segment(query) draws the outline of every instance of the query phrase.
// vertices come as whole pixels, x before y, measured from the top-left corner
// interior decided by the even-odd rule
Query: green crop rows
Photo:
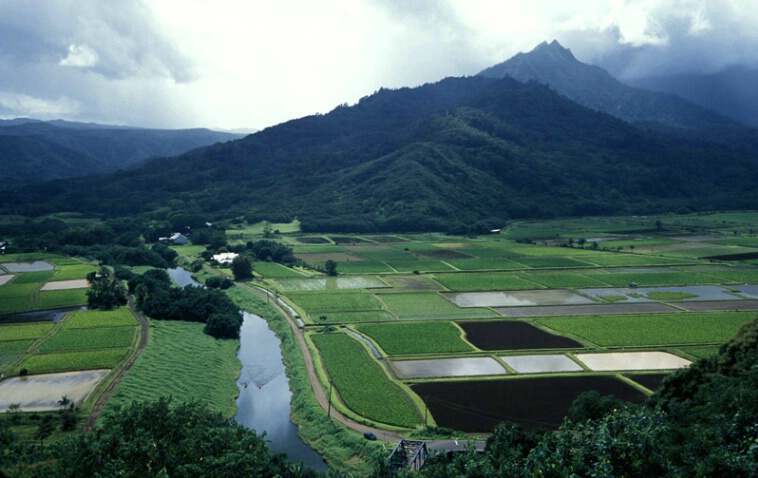
[[[487,318],[500,316],[493,311],[483,308],[459,308],[454,304],[435,293],[413,293],[382,294],[377,296],[399,319],[450,319],[473,318]]]
[[[123,307],[116,309],[107,311],[99,310],[86,310],[78,311],[71,317],[64,322],[62,326],[63,329],[92,328],[103,327],[114,327],[137,326],[137,321],[128,308]]]
[[[311,313],[338,311],[361,311],[382,310],[382,305],[373,295],[362,292],[357,292],[331,293],[305,293],[291,294],[292,300]]]
[[[54,324],[51,322],[32,322],[34,323],[20,324],[14,324],[0,325],[0,340],[5,341],[12,341],[26,339],[36,339],[41,337],[48,333],[52,329]]]
[[[756,317],[754,312],[717,312],[715,313],[686,313],[616,316],[582,316],[540,319],[538,323],[559,332],[583,338],[598,345],[606,347],[654,346],[688,344],[709,344],[722,343],[734,335],[742,324]]]
[[[129,347],[134,337],[135,327],[115,327],[113,328],[99,328],[79,329],[61,330],[40,345],[39,351],[44,353],[66,351],[121,347]]]
[[[469,273],[460,273],[438,274],[434,276],[435,280],[448,289],[454,291],[479,291],[502,290],[523,290],[540,288],[539,286],[514,274],[479,272],[473,272]]]
[[[320,350],[327,372],[339,394],[347,407],[365,418],[380,422],[403,427],[414,427],[421,421],[418,411],[404,390],[388,378],[377,363],[372,360],[364,348],[355,340],[342,333],[312,335],[313,340]]]
[[[87,301],[86,289],[70,289],[68,290],[58,290],[40,291],[39,294],[36,308],[41,309],[45,309],[75,306],[85,304]]]
[[[32,355],[22,362],[18,369],[26,368],[31,373],[40,373],[57,371],[80,370],[100,368],[112,368],[126,357],[129,350],[128,348],[116,348],[92,351],[42,354]]]
[[[364,324],[357,327],[358,331],[373,338],[388,355],[420,354],[468,352],[474,350],[461,337],[461,331],[452,322],[430,322],[412,323],[406,322],[404,323],[378,324]]]

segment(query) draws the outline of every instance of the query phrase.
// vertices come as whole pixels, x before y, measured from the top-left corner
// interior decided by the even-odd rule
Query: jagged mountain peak
[[[544,41],[538,45],[530,52],[522,55],[529,55],[533,56],[540,55],[547,55],[554,58],[559,59],[579,62],[574,56],[570,49],[564,47],[556,40],[549,43]]]
[[[669,128],[697,129],[716,126],[733,126],[735,122],[714,112],[689,102],[679,97],[631,87],[620,82],[602,68],[586,64],[576,59],[569,49],[565,48],[554,39],[551,43],[543,42],[528,53],[520,53],[506,61],[481,71],[479,75],[487,77],[498,78],[510,77],[521,82],[535,81],[547,85],[557,92],[586,107],[607,113],[631,123],[643,124],[647,126],[657,124]]]

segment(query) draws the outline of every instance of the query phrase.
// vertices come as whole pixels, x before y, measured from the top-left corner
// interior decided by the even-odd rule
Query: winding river
[[[297,427],[290,421],[290,405],[291,395],[280,348],[280,341],[269,328],[265,320],[256,315],[244,311],[244,320],[240,333],[240,347],[238,355],[243,367],[238,381],[240,392],[237,402],[237,422],[255,430],[259,433],[265,432],[270,448],[275,451],[286,453],[292,463],[300,463],[320,471],[326,471],[326,466],[322,458],[298,436]]]
[[[238,355],[242,368],[238,382],[240,394],[237,400],[237,414],[235,418],[237,422],[260,433],[265,433],[265,438],[273,451],[286,453],[292,463],[302,463],[307,466],[320,471],[326,471],[327,467],[322,458],[299,437],[297,427],[290,421],[291,393],[282,358],[279,339],[269,328],[267,322],[259,316],[244,311],[243,323],[240,332],[240,344]],[[185,269],[179,267],[166,270],[175,283],[181,287],[202,285],[193,279],[191,273]]]

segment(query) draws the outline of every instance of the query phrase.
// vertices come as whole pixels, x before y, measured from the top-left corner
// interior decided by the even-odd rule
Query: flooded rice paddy
[[[564,372],[579,372],[583,370],[581,366],[565,355],[525,355],[521,356],[506,356],[500,357],[506,364],[517,372],[523,374],[553,373]]]
[[[507,374],[505,368],[495,360],[489,357],[474,357],[472,358],[460,358],[420,360],[395,361],[393,364],[400,375],[404,378],[432,378],[478,376],[501,375]]]
[[[652,351],[650,352],[632,352],[610,353],[577,353],[575,357],[593,371],[622,371],[665,370],[683,368],[690,365],[691,361],[685,359],[669,353]]]
[[[69,308],[67,309],[57,309],[20,313],[0,316],[0,324],[22,323],[43,322],[58,322],[69,312],[77,308]]]
[[[564,305],[592,304],[592,300],[570,291],[559,289],[545,290],[506,291],[490,292],[471,292],[450,294],[446,294],[458,307],[504,307],[527,306]]]
[[[29,412],[36,411],[48,411],[61,409],[58,402],[64,395],[77,405],[81,404],[102,379],[111,371],[107,369],[49,374],[10,378],[0,382],[0,413],[8,410],[11,404],[19,404],[21,411]]]
[[[700,285],[698,286],[676,286],[654,287],[634,287],[612,288],[603,288],[581,289],[581,293],[601,300],[605,296],[625,296],[624,302],[653,302],[659,300],[650,298],[647,296],[652,293],[679,293],[693,295],[683,300],[690,301],[705,301],[728,300],[733,300],[737,297],[723,287],[708,285]]]
[[[8,282],[15,277],[15,275],[9,274],[5,274],[4,272],[0,272],[0,282],[0,286]]]
[[[691,361],[666,352],[645,351],[641,352],[586,353],[574,354],[579,363],[566,355],[556,354],[506,355],[498,357],[518,374],[561,373],[587,373],[581,364],[591,371],[597,372],[620,371],[642,371],[673,370],[689,366]],[[505,375],[509,372],[498,362],[490,357],[472,357],[466,358],[426,359],[414,360],[394,361],[393,364],[399,376],[404,379],[433,378],[450,378]]]
[[[21,272],[33,272],[50,271],[54,269],[54,267],[51,263],[44,261],[32,261],[30,262],[9,262],[3,263],[3,267],[10,272],[20,273]]]

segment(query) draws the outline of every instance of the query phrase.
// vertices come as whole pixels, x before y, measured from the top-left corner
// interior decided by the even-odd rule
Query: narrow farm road
[[[310,352],[305,341],[302,331],[288,311],[275,301],[270,302],[287,321],[293,333],[303,355],[312,389],[317,401],[324,411],[326,419],[327,412],[330,408],[327,396],[318,379]],[[375,434],[377,438],[384,441],[396,443],[404,438],[399,433],[367,426],[359,423],[342,414],[332,406],[331,408],[331,418],[337,421],[350,429],[360,433],[371,432]],[[266,293],[257,288],[245,284],[237,283],[242,286],[262,297],[267,298]]]

